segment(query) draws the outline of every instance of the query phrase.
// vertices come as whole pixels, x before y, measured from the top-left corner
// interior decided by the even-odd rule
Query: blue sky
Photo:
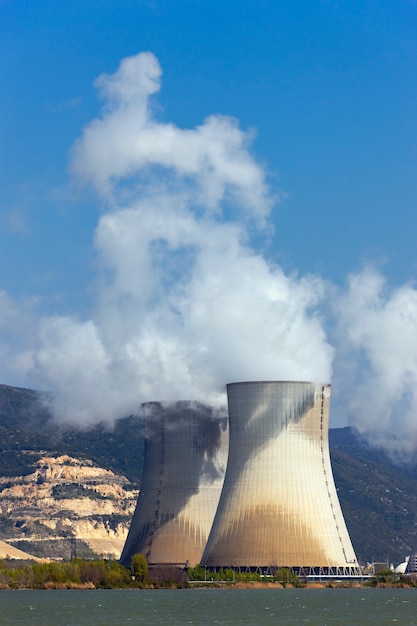
[[[1,144],[0,289],[4,293],[2,347],[3,362],[2,383],[59,386],[49,371],[60,368],[48,361],[44,325],[53,318],[93,324],[102,342],[106,334],[102,301],[113,299],[113,319],[120,310],[120,295],[114,295],[118,265],[101,239],[107,214],[126,208],[126,199],[120,190],[105,197],[88,185],[82,185],[74,144],[82,141],[82,130],[105,115],[94,81],[100,74],[114,75],[123,59],[148,50],[162,68],[159,93],[151,96],[153,120],[166,130],[170,124],[181,130],[201,128],[209,115],[233,116],[245,136],[245,149],[261,172],[270,197],[264,226],[237,215],[232,198],[224,199],[216,224],[244,224],[244,245],[272,268],[278,267],[297,290],[304,278],[312,291],[327,292],[301,312],[314,325],[319,318],[327,347],[334,351],[329,368],[318,366],[318,372],[332,377],[338,424],[353,423],[363,429],[397,430],[392,406],[403,401],[405,431],[408,435],[417,401],[412,392],[417,368],[408,337],[417,324],[415,295],[417,210],[416,205],[417,4],[414,0],[277,2],[115,1],[57,3],[45,0],[39,3],[1,0],[0,5],[0,138]],[[397,384],[387,400],[390,407],[381,425],[376,414],[357,417],[357,406],[346,407],[350,384],[365,380],[373,386],[373,407],[388,379],[408,380]],[[386,337],[405,337],[397,356],[386,363],[375,328]],[[298,374],[280,363],[273,378]],[[148,384],[139,394],[139,400],[159,399],[145,395],[156,391]],[[18,333],[10,320],[21,318],[26,331]],[[190,244],[183,241],[175,259],[183,258]],[[178,330],[165,334],[165,341],[179,340]],[[256,314],[245,322],[256,333]],[[170,168],[152,161],[152,168],[162,167],[166,177]],[[164,177],[165,194],[173,192],[173,188]],[[148,165],[132,176],[146,177]],[[134,181],[122,179],[133,194]],[[115,367],[119,357],[111,356],[105,356]],[[191,323],[189,317],[182,319],[182,329]],[[234,377],[233,365],[223,375]],[[278,334],[273,345],[279,354]],[[316,276],[320,286],[305,276]],[[75,374],[63,371],[63,380]],[[342,339],[351,336],[350,346]]]

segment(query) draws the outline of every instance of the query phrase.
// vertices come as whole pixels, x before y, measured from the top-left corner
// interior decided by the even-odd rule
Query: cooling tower
[[[360,572],[338,500],[331,468],[328,441],[328,426],[330,386],[303,382],[242,382],[227,385],[229,412],[229,455],[224,484],[216,515],[201,563],[210,568],[227,567],[271,572],[280,567],[288,567],[300,575],[359,576]]]
[[[130,566],[131,558],[135,553],[144,553],[150,565],[165,564],[181,566],[194,566],[200,562],[217,507],[223,482],[227,460],[228,437],[227,418],[218,414],[211,408],[198,403],[178,402],[169,404],[153,402],[142,405],[145,431],[145,445],[144,468],[139,497],[126,542],[120,560],[123,565]]]

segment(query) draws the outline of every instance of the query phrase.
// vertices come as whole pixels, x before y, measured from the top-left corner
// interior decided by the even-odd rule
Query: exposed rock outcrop
[[[44,456],[39,459],[36,470],[32,474],[16,477],[0,477],[0,537],[9,544],[41,557],[65,557],[88,550],[97,554],[119,557],[126,537],[138,494],[125,477],[96,466],[90,460],[82,460],[65,455],[57,457]]]

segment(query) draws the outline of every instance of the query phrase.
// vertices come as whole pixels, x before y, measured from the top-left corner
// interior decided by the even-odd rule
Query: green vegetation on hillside
[[[395,466],[383,452],[371,448],[356,438],[350,428],[330,430],[330,448],[333,472],[340,502],[353,545],[360,562],[387,561],[396,565],[417,548],[416,530],[417,526],[417,483],[415,466]]]
[[[88,458],[98,465],[124,475],[136,486],[139,485],[143,467],[143,436],[140,418],[136,416],[129,416],[116,421],[113,428],[102,424],[86,428],[64,427],[54,421],[47,407],[42,401],[42,395],[35,391],[0,385],[0,476],[18,476],[32,473],[40,456],[47,454],[56,456],[66,454],[79,458]]]
[[[99,499],[104,500],[114,496],[105,496],[93,489],[87,488],[80,484],[76,483],[65,483],[63,484],[55,485],[52,489],[52,498],[60,500],[64,499],[81,498],[86,497],[90,499]]]

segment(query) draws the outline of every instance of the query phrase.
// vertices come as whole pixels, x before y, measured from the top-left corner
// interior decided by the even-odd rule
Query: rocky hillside
[[[91,461],[76,459],[67,455],[57,457],[43,456],[36,462],[35,472],[24,476],[0,477],[0,508],[1,538],[13,546],[39,556],[58,556],[85,555],[95,553],[119,557],[125,541],[130,521],[137,499],[138,491],[134,489],[128,479],[109,470],[95,466]]]

